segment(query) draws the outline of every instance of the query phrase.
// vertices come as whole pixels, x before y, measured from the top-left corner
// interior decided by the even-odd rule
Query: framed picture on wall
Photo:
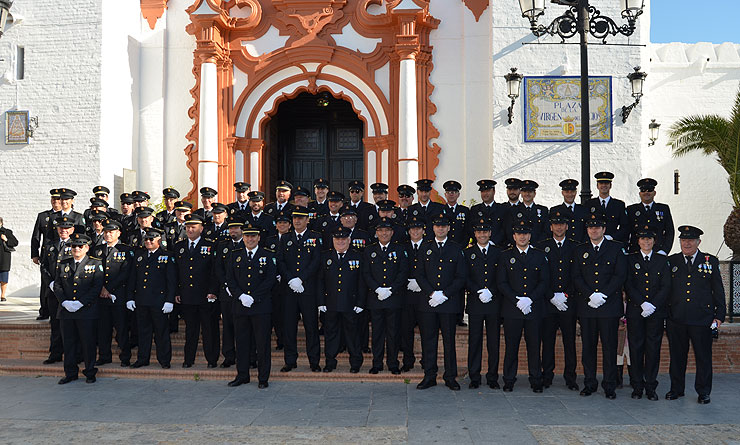
[[[6,111],[6,144],[28,144],[29,142],[28,126],[29,120],[29,111]]]

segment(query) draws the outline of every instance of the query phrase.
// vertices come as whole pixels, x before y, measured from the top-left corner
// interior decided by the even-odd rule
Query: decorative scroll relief
[[[473,14],[477,23],[484,11],[488,8],[489,4],[489,0],[463,0],[464,3]]]
[[[273,52],[284,47],[289,39],[289,36],[281,36],[279,30],[272,25],[265,34],[258,38],[253,40],[242,40],[241,45],[249,55],[255,58],[259,58],[266,54]]]

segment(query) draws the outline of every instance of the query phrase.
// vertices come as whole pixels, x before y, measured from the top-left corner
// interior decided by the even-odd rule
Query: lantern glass
[[[658,123],[653,119],[649,125],[649,129],[650,135],[649,137],[651,141],[654,141],[658,140],[659,136],[659,132],[660,124]]]
[[[636,17],[641,14],[644,7],[644,0],[621,0],[621,7],[623,16],[632,17]]]
[[[12,5],[12,1],[8,0],[0,0],[0,37],[4,32],[7,21],[9,13],[9,9],[10,9]]]
[[[530,20],[535,18],[543,13],[545,8],[545,0],[519,0],[521,10],[523,16],[529,18]]]

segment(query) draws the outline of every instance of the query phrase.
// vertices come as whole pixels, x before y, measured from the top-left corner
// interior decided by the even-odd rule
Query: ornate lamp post
[[[0,0],[0,37],[2,36],[4,31],[7,20],[8,15],[13,2],[12,0]]]
[[[581,82],[581,142],[582,184],[581,199],[583,203],[591,198],[590,182],[590,123],[588,69],[588,38],[589,34],[605,43],[608,36],[615,36],[621,34],[627,36],[631,35],[635,32],[637,19],[643,12],[644,0],[621,0],[621,16],[628,22],[620,26],[612,19],[603,15],[594,7],[589,5],[589,0],[551,0],[551,3],[568,7],[564,14],[556,18],[547,27],[538,23],[538,18],[544,14],[545,8],[545,0],[519,0],[522,16],[530,21],[530,28],[533,34],[538,37],[545,35],[559,36],[564,42],[578,33],[580,40]]]
[[[643,94],[643,87],[644,81],[648,74],[640,71],[640,67],[635,67],[633,72],[627,76],[631,83],[632,91],[632,95],[635,99],[634,103],[628,106],[623,106],[621,112],[622,118],[622,122],[626,123],[628,117],[631,112],[639,103],[640,99]]]
[[[511,104],[508,110],[508,123],[511,124],[513,116],[513,110],[516,98],[519,96],[520,87],[523,76],[516,72],[518,68],[511,68],[511,72],[504,76],[507,83],[508,96],[511,100]]]

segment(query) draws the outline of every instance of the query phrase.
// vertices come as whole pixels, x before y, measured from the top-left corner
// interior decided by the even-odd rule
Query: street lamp
[[[531,32],[538,37],[545,35],[559,36],[563,43],[568,39],[578,34],[580,38],[581,86],[581,143],[582,183],[581,199],[583,203],[591,198],[590,181],[590,122],[588,72],[588,38],[589,34],[605,43],[608,36],[624,35],[628,36],[632,35],[636,28],[636,20],[643,12],[644,0],[621,0],[621,17],[628,22],[620,26],[611,18],[601,15],[600,11],[594,7],[589,5],[589,0],[551,0],[552,3],[568,7],[563,15],[556,18],[547,26],[538,24],[538,18],[545,13],[545,0],[519,0],[522,16],[529,20]]]
[[[11,7],[13,2],[12,0],[0,0],[0,38],[3,34],[9,13]]]
[[[640,99],[643,94],[643,87],[644,81],[648,74],[640,71],[640,66],[634,68],[634,71],[627,76],[631,83],[632,95],[635,99],[635,101],[632,105],[622,107],[622,122],[626,123],[628,117],[631,112],[639,103]]]
[[[520,87],[523,76],[516,72],[518,68],[511,68],[511,72],[504,76],[507,82],[508,96],[511,100],[511,104],[508,110],[508,123],[511,124],[513,116],[513,109],[516,99],[519,95]]]
[[[662,124],[656,123],[656,119],[652,119],[650,124],[649,125],[649,138],[651,142],[647,145],[649,146],[653,146],[656,142],[659,137],[659,129],[661,125]]]

